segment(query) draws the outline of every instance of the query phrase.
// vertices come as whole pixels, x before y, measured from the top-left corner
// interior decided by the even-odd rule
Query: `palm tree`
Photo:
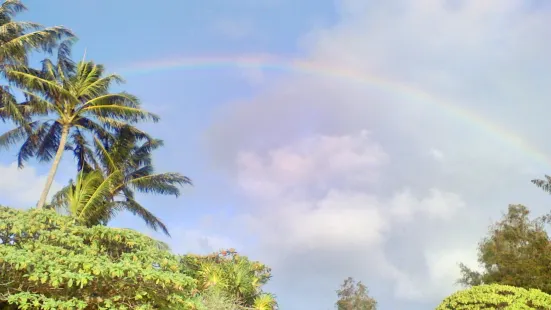
[[[57,64],[46,58],[42,63],[42,69],[38,70],[16,65],[5,68],[5,74],[10,81],[21,89],[27,97],[26,101],[15,105],[10,110],[10,116],[21,115],[17,127],[0,136],[0,146],[6,146],[24,141],[18,153],[18,163],[21,168],[25,161],[32,157],[37,157],[39,161],[53,161],[45,186],[37,205],[39,209],[43,207],[69,139],[86,139],[94,135],[106,141],[112,140],[111,130],[117,128],[144,120],[159,121],[157,116],[143,110],[138,99],[134,96],[125,92],[110,93],[109,90],[112,85],[123,81],[121,77],[115,74],[105,75],[103,66],[90,61],[82,61],[75,65],[69,58],[71,41],[64,41],[59,50]]]
[[[19,13],[27,9],[19,0],[4,0],[0,6],[0,71],[4,72],[5,66],[15,64],[26,65],[28,61],[27,57],[29,52],[34,51],[42,51],[50,53],[56,48],[58,41],[64,38],[75,38],[71,31],[61,26],[46,28],[37,23],[13,21],[13,18]],[[16,100],[8,87],[4,85],[0,87],[0,118],[2,121],[11,120],[19,124],[23,122],[22,115],[16,110]]]
[[[139,203],[135,197],[135,191],[143,193],[152,193],[179,196],[180,191],[179,187],[187,184],[191,185],[191,180],[179,173],[155,173],[152,161],[152,152],[164,144],[161,140],[154,139],[134,127],[128,125],[117,129],[111,139],[103,142],[96,138],[93,149],[89,144],[82,143],[85,139],[75,139],[75,144],[69,145],[69,149],[73,150],[78,161],[79,176],[77,182],[72,181],[53,198],[51,206],[58,209],[62,206],[74,215],[78,213],[80,219],[89,218],[85,222],[91,225],[98,224],[106,224],[119,210],[126,210],[141,217],[149,227],[155,230],[162,230],[165,234],[169,235],[166,225],[158,218]],[[108,191],[94,196],[103,198],[90,203],[87,197],[93,197],[90,195],[85,195],[80,199],[71,198],[73,193],[84,187],[95,188],[102,184],[99,179],[101,175],[110,186]],[[77,210],[85,210],[85,214]],[[96,150],[94,155],[92,149]]]

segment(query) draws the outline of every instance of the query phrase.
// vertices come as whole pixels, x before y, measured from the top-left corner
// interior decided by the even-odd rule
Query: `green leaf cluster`
[[[179,257],[171,254],[163,244],[133,230],[109,228],[104,226],[85,227],[77,224],[74,219],[60,215],[50,210],[38,210],[22,211],[0,206],[0,306],[10,304],[22,309],[195,309],[198,305],[193,297],[197,282],[190,276],[180,272],[182,267]]]
[[[475,286],[471,288],[457,292],[446,298],[435,310],[470,310],[495,309],[526,310],[533,309],[544,310],[551,309],[551,296],[537,289],[527,289],[504,285],[494,284],[486,285]]]
[[[234,300],[239,306],[252,308],[258,310],[272,310],[277,304],[275,298],[272,294],[266,293],[262,290],[262,286],[268,282],[271,277],[271,269],[265,265],[259,262],[249,260],[247,257],[239,255],[234,249],[223,250],[209,255],[198,255],[190,254],[182,257],[181,264],[181,271],[198,281],[198,289],[201,294],[206,293],[210,296],[217,295]]]
[[[335,305],[338,310],[375,310],[377,307],[377,303],[375,299],[369,296],[369,292],[367,286],[360,282],[356,282],[352,277],[348,277],[337,291],[338,300]]]
[[[468,286],[493,283],[526,288],[535,288],[551,294],[551,250],[551,241],[545,229],[545,225],[548,220],[545,216],[531,220],[529,211],[524,205],[510,205],[507,212],[500,221],[490,227],[488,235],[481,242],[478,249],[479,255],[478,260],[482,268],[481,272],[469,269],[466,265],[460,264],[462,275],[458,282]]]

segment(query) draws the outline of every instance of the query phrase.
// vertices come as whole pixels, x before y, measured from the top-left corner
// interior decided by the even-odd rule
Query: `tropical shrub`
[[[127,229],[118,229],[101,226],[88,227],[77,224],[74,219],[60,215],[52,210],[37,210],[23,211],[0,206],[0,309],[10,307],[25,309],[195,309],[199,305],[193,296],[197,281],[182,272],[179,258],[169,252],[167,246],[135,231]]]
[[[551,296],[537,289],[527,289],[504,285],[493,284],[476,286],[471,288],[457,292],[446,298],[435,310],[459,310],[500,309],[537,309],[542,310],[547,309],[551,309]]]
[[[271,277],[271,269],[263,264],[259,262],[249,260],[247,257],[239,255],[234,249],[220,251],[212,254],[203,256],[191,254],[183,256],[181,262],[182,272],[192,277],[198,281],[197,287],[201,295],[207,295],[212,296],[213,292],[217,292],[216,296],[221,296],[221,298],[229,298],[242,307],[241,309],[271,310],[278,306],[277,305],[275,298],[272,294],[267,293],[262,290],[262,286],[268,282]]]

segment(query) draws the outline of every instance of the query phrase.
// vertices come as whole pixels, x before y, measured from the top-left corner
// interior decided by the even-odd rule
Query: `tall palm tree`
[[[87,224],[106,224],[119,210],[126,210],[141,217],[149,227],[155,230],[162,230],[165,234],[169,235],[168,229],[164,223],[136,200],[135,191],[143,193],[150,193],[180,196],[180,186],[191,184],[191,180],[179,173],[155,173],[152,161],[152,152],[164,144],[161,140],[155,139],[129,125],[117,129],[109,141],[102,141],[95,137],[93,149],[89,144],[82,143],[85,139],[75,139],[76,143],[69,146],[74,152],[78,162],[79,177],[75,182],[71,181],[68,186],[62,189],[52,200],[51,206],[58,209],[62,207],[74,215],[78,213],[78,217],[85,220]],[[91,192],[101,184],[111,187],[94,196],[96,200],[91,203],[87,197],[91,199],[92,195],[82,195],[80,199],[72,198],[74,193]],[[99,176],[103,176],[104,183],[100,182]],[[88,190],[80,190],[87,186]],[[95,154],[91,154],[95,148]],[[98,197],[104,197],[100,201]]]
[[[126,92],[110,93],[109,90],[112,85],[123,81],[121,77],[115,74],[105,75],[103,66],[90,61],[82,61],[75,65],[69,58],[71,42],[66,40],[61,46],[56,63],[48,59],[43,61],[41,71],[17,65],[6,67],[5,74],[9,80],[23,91],[27,98],[25,102],[14,105],[10,115],[21,114],[18,126],[0,136],[0,146],[7,146],[23,141],[18,154],[18,161],[20,168],[30,157],[37,157],[39,161],[53,161],[44,189],[36,208],[43,208],[64,151],[70,137],[86,139],[95,136],[107,141],[112,139],[111,129],[146,120],[159,121],[157,116],[142,109],[139,100],[134,96]]]

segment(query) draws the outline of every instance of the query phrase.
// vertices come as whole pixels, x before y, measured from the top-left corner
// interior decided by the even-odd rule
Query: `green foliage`
[[[200,294],[199,300],[201,303],[204,310],[244,310],[242,306],[239,305],[237,300],[228,296],[223,291],[216,289],[212,288],[204,291]]]
[[[336,304],[337,310],[375,310],[377,305],[376,300],[369,296],[367,287],[360,282],[356,283],[354,279],[349,276],[344,282],[339,290],[337,290],[337,294],[339,299]]]
[[[93,170],[87,173],[81,172],[78,174],[76,182],[70,181],[69,185],[59,191],[53,198],[54,203],[50,206],[58,209],[62,208],[68,212],[78,223],[89,227],[105,223],[104,218],[111,218],[112,208],[111,200],[113,198],[111,194],[113,187],[117,185],[122,179],[122,175],[118,170],[105,178],[100,171]]]
[[[183,256],[181,262],[182,272],[198,280],[198,288],[201,294],[214,291],[218,292],[219,296],[225,296],[234,300],[238,305],[258,310],[273,310],[277,305],[274,295],[262,291],[262,286],[267,283],[271,277],[270,268],[258,262],[250,261],[246,256],[240,256],[234,249],[230,249],[204,256],[190,254]]]
[[[119,210],[127,210],[142,218],[147,225],[155,230],[161,229],[165,234],[169,235],[168,229],[164,223],[135,199],[135,192],[180,196],[179,186],[192,183],[190,179],[178,173],[155,173],[151,152],[162,145],[162,140],[154,139],[130,126],[125,126],[116,129],[112,139],[102,142],[95,138],[94,144],[97,151],[94,155],[91,149],[82,144],[73,148],[78,161],[78,166],[80,171],[76,181],[70,180],[67,186],[54,195],[50,206],[57,209],[64,209],[88,225],[106,224]]]
[[[460,310],[503,309],[536,309],[540,310],[551,309],[551,296],[539,290],[519,288],[511,286],[494,284],[488,285],[475,286],[471,288],[457,292],[446,298],[435,310]]]
[[[4,0],[0,6],[0,62],[2,65],[11,64],[26,64],[28,53],[32,51],[39,51],[52,52],[56,47],[59,40],[63,38],[73,37],[72,32],[64,27],[56,26],[58,27],[45,28],[38,24],[30,22],[20,22],[12,20],[17,14],[26,10],[26,7],[18,0]]]
[[[479,256],[478,260],[483,270],[482,272],[473,271],[461,263],[462,278],[457,282],[469,286],[494,283],[519,287],[539,289],[547,293],[551,293],[551,268],[551,241],[544,227],[547,218],[538,218],[530,221],[528,209],[521,205],[510,205],[508,211],[500,221],[490,227],[489,234],[479,245]]]
[[[178,257],[168,252],[165,246],[154,240],[132,230],[111,228],[100,226],[90,228],[76,224],[74,219],[57,214],[50,210],[20,211],[0,206],[0,302],[13,304],[25,309],[195,309],[198,305],[192,295],[197,281],[180,271],[181,267]]]

